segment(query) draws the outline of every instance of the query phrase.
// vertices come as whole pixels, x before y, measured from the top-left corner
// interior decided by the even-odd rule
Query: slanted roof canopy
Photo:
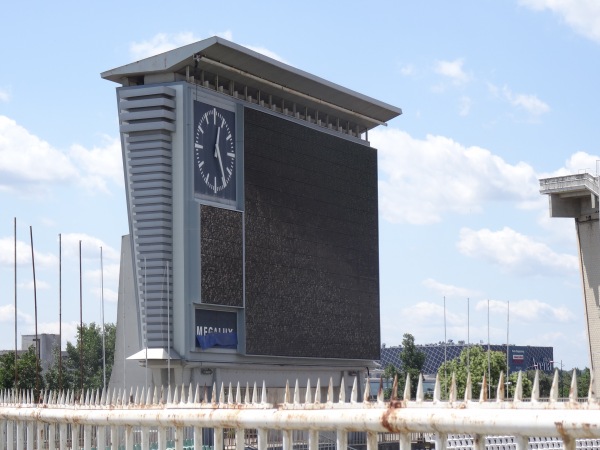
[[[315,122],[327,120],[327,127],[354,129],[359,133],[391,120],[402,113],[401,109],[361,94],[333,83],[221,38],[213,37],[101,73],[103,78],[125,85],[148,84],[163,81],[188,80],[218,91],[260,104],[287,114],[303,114]]]

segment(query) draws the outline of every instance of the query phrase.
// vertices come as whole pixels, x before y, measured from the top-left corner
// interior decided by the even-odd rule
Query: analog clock
[[[199,102],[194,102],[194,143],[195,189],[196,193],[229,200],[235,200],[236,190],[236,160],[235,113],[221,108]]]

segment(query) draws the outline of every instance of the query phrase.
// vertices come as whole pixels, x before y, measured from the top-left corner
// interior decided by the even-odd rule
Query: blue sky
[[[594,0],[436,1],[423,2],[274,2],[183,2],[178,4],[150,1],[141,4],[108,1],[92,4],[77,2],[10,2],[2,7],[0,87],[0,348],[14,346],[13,217],[17,218],[18,333],[33,333],[34,300],[29,227],[34,240],[39,332],[58,332],[58,234],[62,236],[63,331],[66,339],[72,340],[79,320],[79,279],[78,242],[82,242],[84,322],[101,321],[100,246],[103,250],[105,320],[115,322],[120,238],[128,232],[118,129],[115,84],[100,78],[100,72],[213,35],[219,35],[346,87],[402,108],[405,114],[369,133],[371,144],[379,150],[381,319],[382,343],[398,345],[407,331],[423,344],[444,340],[444,296],[448,339],[487,342],[489,300],[491,342],[513,345],[551,345],[566,368],[589,365],[573,219],[548,219],[547,199],[538,193],[538,178],[587,170],[595,174],[599,140],[600,4]],[[467,328],[467,298],[470,304],[470,320]],[[507,329],[507,304],[510,303],[510,324]]]

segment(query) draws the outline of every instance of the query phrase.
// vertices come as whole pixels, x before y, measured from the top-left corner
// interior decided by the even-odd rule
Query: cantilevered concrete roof
[[[132,63],[103,72],[101,77],[124,85],[137,84],[145,84],[159,80],[176,80],[202,70],[209,71],[234,82],[243,84],[268,93],[277,95],[286,102],[299,103],[327,114],[331,113],[338,117],[345,118],[368,129],[384,123],[403,113],[401,109],[323,79],[221,38],[212,37],[207,39]]]

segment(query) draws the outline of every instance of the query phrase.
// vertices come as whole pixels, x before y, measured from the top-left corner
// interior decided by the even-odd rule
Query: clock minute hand
[[[222,178],[223,186],[225,185],[225,178],[223,166],[221,157],[220,153],[219,142],[220,130],[220,126],[217,130],[217,136],[215,144],[215,152],[214,156],[218,159],[221,173],[222,174]]]

